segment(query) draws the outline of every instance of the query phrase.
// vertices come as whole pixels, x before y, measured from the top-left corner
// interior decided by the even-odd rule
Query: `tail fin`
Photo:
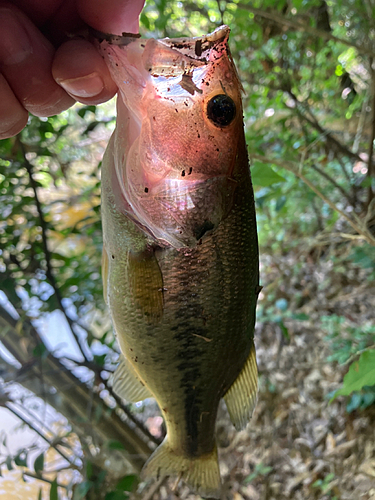
[[[170,447],[167,438],[155,451],[148,460],[145,465],[142,472],[142,476],[149,478],[154,477],[159,478],[163,476],[178,476],[195,492],[203,497],[220,498],[221,483],[217,452],[216,445],[212,453],[195,458],[186,457],[178,453]]]

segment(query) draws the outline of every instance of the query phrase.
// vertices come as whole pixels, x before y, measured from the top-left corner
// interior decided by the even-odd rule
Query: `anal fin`
[[[153,396],[145,385],[143,384],[130,364],[123,355],[120,355],[119,364],[113,376],[113,391],[120,397],[129,402],[137,402]]]
[[[255,346],[253,344],[248,357],[239,375],[227,392],[224,397],[225,402],[232,422],[236,429],[239,430],[245,428],[251,417],[257,401],[258,385],[258,375],[256,359]]]

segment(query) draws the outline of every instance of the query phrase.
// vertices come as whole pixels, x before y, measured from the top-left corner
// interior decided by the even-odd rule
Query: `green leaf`
[[[48,352],[46,346],[41,342],[38,344],[37,344],[33,350],[33,356],[36,357],[45,358],[48,354]]]
[[[77,485],[74,490],[73,500],[83,500],[86,496],[89,490],[90,490],[94,483],[91,481],[83,481],[83,482]]]
[[[38,474],[43,471],[44,467],[44,452],[43,452],[35,459],[34,464],[34,469],[36,474]]]
[[[108,492],[105,497],[105,500],[127,500],[129,499],[129,495],[127,493],[119,491],[111,491],[113,492]]]
[[[304,313],[297,313],[292,315],[292,318],[299,321],[305,321],[309,319],[309,316]]]
[[[350,365],[348,373],[344,376],[343,387],[336,392],[331,400],[332,402],[338,395],[349,395],[354,391],[359,391],[365,386],[371,386],[375,384],[375,350],[368,350],[363,352],[358,361],[355,361]]]
[[[88,105],[78,110],[77,114],[82,118],[83,118],[86,116],[87,112],[91,112],[95,114],[96,108],[96,106],[92,105]]]
[[[14,461],[17,466],[22,466],[26,467],[27,465],[27,454],[25,450],[23,450],[15,457]]]
[[[268,165],[259,161],[255,161],[251,169],[251,175],[254,186],[259,186],[266,187],[276,183],[283,182],[287,180],[281,176],[276,172]]]
[[[120,442],[116,440],[110,440],[108,443],[108,448],[114,450],[123,450],[124,448],[123,444]]]
[[[41,487],[38,494],[38,500],[43,500],[42,495],[42,491],[43,491]]]
[[[11,456],[7,456],[7,457],[5,462],[8,469],[8,471],[9,471],[13,470],[12,459],[12,457]]]
[[[58,491],[57,481],[56,479],[51,483],[50,492],[50,500],[59,500]]]
[[[119,481],[116,486],[116,490],[131,492],[135,484],[137,477],[136,475],[128,475],[119,480]]]

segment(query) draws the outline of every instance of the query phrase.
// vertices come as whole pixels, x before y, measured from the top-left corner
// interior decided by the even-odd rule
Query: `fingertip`
[[[76,39],[66,42],[60,46],[55,55],[52,66],[52,73],[55,80],[70,96],[79,101],[88,104],[98,104],[107,101],[115,95],[117,88],[110,75],[107,67],[97,50],[92,44],[85,40]]]
[[[3,75],[0,74],[0,118],[1,116],[0,125],[0,139],[6,139],[16,135],[26,126],[28,119],[28,112],[23,108],[11,89]]]
[[[139,29],[139,16],[146,0],[77,0],[78,11],[85,22],[94,28],[100,31],[121,35],[123,32],[138,33]]]

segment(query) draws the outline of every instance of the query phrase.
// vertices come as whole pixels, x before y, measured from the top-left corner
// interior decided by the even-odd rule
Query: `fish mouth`
[[[172,39],[166,38],[158,40],[160,42],[172,48],[176,49],[183,54],[194,59],[208,62],[209,54],[212,47],[228,39],[230,31],[230,28],[226,25],[222,25],[216,29],[211,33],[197,37],[185,38],[176,38]],[[141,37],[141,34],[124,33],[121,35],[110,34],[91,29],[91,32],[100,44],[104,41],[111,45],[126,46],[133,42]]]

